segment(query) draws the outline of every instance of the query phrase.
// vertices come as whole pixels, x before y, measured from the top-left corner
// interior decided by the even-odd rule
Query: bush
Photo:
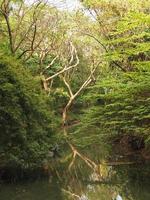
[[[49,101],[47,97],[43,92],[40,85],[40,79],[32,76],[29,71],[24,68],[21,64],[17,62],[14,58],[0,54],[0,166],[19,166],[24,168],[40,166],[48,151],[48,150],[52,144],[52,122],[52,118],[53,114],[49,107]]]

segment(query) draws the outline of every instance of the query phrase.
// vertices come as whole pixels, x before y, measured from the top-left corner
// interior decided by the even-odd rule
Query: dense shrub
[[[48,150],[52,144],[52,122],[55,120],[52,120],[52,112],[50,109],[48,99],[46,95],[42,91],[40,83],[40,79],[32,76],[28,70],[27,70],[19,63],[13,58],[0,54],[0,166],[5,165],[20,166],[24,168],[31,167],[40,166],[48,151]]]

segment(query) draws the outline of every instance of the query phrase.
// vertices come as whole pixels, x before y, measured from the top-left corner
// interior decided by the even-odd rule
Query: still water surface
[[[59,177],[56,175],[48,179],[39,179],[35,181],[25,182],[14,184],[0,184],[0,200],[150,200],[150,166],[147,162],[147,164],[126,165],[114,166],[107,169],[107,165],[105,171],[111,172],[110,175],[103,180],[98,180],[96,176],[90,172],[86,173],[83,175],[72,173],[64,173],[63,168],[59,172]]]

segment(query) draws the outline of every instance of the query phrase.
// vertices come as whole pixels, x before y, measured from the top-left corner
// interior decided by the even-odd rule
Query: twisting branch
[[[71,47],[72,45],[71,52],[71,58],[69,62],[69,65],[65,65],[63,69],[57,72],[53,75],[47,78],[46,79],[47,82],[62,74],[71,69],[77,67],[79,63],[79,59],[76,48],[75,48],[71,42],[70,43]],[[75,64],[72,64],[72,63],[74,60],[75,58],[76,60]]]
[[[64,83],[66,86],[68,90],[69,94],[70,97],[68,102],[63,111],[62,117],[63,123],[63,125],[67,125],[67,113],[73,102],[78,95],[92,82],[95,81],[94,74],[97,68],[101,62],[99,62],[96,67],[92,68],[90,74],[84,82],[77,91],[73,94],[71,87],[71,86],[67,81],[65,76],[63,76],[63,79],[62,77]]]
[[[68,63],[68,65],[65,65],[62,70],[61,70],[57,72],[53,75],[51,76],[46,78],[44,74],[44,72],[52,66],[58,57],[58,54],[44,70],[41,74],[42,78],[43,86],[46,91],[49,91],[48,85],[50,81],[51,81],[55,78],[68,71],[73,68],[77,67],[79,63],[79,59],[76,48],[74,46],[71,41],[70,44],[70,52],[71,56],[69,57],[71,57]],[[73,61],[75,60],[75,62],[73,65]]]

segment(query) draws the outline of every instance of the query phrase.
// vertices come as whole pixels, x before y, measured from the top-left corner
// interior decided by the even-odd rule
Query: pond
[[[78,169],[75,169],[70,172],[61,168],[54,175],[50,175],[49,179],[39,179],[32,181],[28,181],[16,183],[8,184],[1,183],[0,188],[0,200],[150,200],[150,167],[149,163],[142,163],[138,164],[124,164],[112,166],[103,166],[103,179],[99,179],[96,174],[90,170],[87,170],[88,173],[84,173],[85,168],[82,168],[79,173]]]

